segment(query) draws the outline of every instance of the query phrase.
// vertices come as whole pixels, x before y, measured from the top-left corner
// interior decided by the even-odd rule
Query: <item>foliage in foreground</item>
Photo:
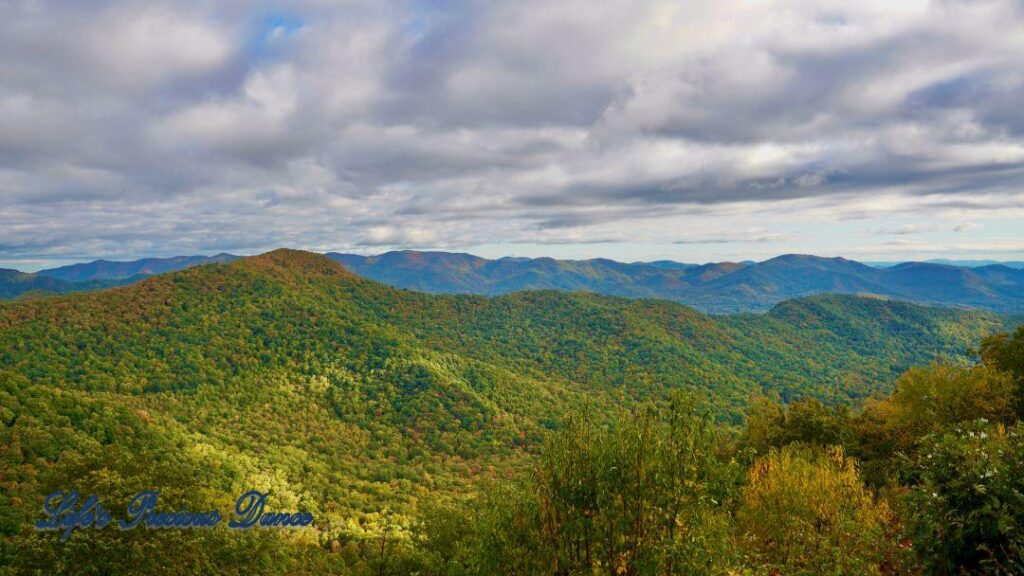
[[[742,491],[741,502],[736,514],[736,523],[744,548],[749,550],[755,562],[774,571],[791,575],[852,574],[870,575],[888,573],[897,565],[900,552],[895,543],[896,521],[888,505],[882,501],[862,482],[854,460],[846,456],[839,446],[816,450],[800,445],[791,445],[771,452],[754,463],[749,472],[749,481]]]
[[[557,574],[602,573],[627,575],[660,573],[719,574],[730,562],[733,550],[727,515],[741,469],[726,459],[721,434],[708,416],[677,405],[673,408],[661,413],[650,409],[620,417],[607,427],[577,416],[548,443],[532,473],[510,488],[511,502],[498,516],[481,516],[482,523],[472,537],[481,539],[475,564],[477,573]]]
[[[825,407],[813,400],[783,406],[762,401],[753,408],[747,428],[734,443],[686,403],[675,402],[670,409],[624,415],[606,427],[578,418],[551,439],[532,470],[515,481],[491,488],[465,506],[434,511],[419,525],[416,542],[424,575],[551,574],[667,575],[672,574],[900,575],[958,576],[964,574],[1007,576],[1024,572],[1024,426],[1010,407],[1015,375],[988,365],[969,368],[937,364],[912,370],[898,380],[895,392],[859,413]],[[854,453],[868,459],[874,476],[864,477]],[[746,475],[737,472],[749,461]]]
[[[906,504],[912,537],[924,565],[930,574],[952,574],[965,573],[1007,576],[1024,574],[1024,425],[1019,423],[1009,428],[983,419],[959,424],[950,430],[928,437],[912,466],[920,478]]]

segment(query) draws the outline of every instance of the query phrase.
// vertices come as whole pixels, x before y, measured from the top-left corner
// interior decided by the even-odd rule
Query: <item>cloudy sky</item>
[[[766,257],[791,251],[886,261],[922,257],[1024,259],[1024,3],[1018,0],[669,1],[516,0],[411,2],[310,0],[306,2],[132,2],[0,0],[0,265],[27,270],[82,259],[230,252],[248,254],[280,246],[373,253],[400,248],[458,250],[480,254],[697,261]]]

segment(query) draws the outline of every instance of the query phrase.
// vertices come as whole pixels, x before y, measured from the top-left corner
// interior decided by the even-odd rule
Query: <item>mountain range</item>
[[[97,260],[86,263],[78,263],[31,273],[10,269],[0,268],[0,299],[17,297],[24,294],[63,293],[93,290],[133,283],[155,274],[175,271],[201,264],[233,261],[239,257],[224,253],[213,256],[182,256],[167,258],[148,258],[132,261],[119,261]]]
[[[761,262],[723,262],[698,265],[668,261],[624,263],[607,259],[559,260],[548,258],[514,258],[486,259],[468,254],[441,252],[397,251],[374,256],[334,253],[326,255],[357,274],[392,286],[431,293],[497,295],[526,290],[588,291],[607,295],[668,300],[685,304],[712,314],[765,311],[783,300],[824,293],[872,295],[931,305],[986,309],[1002,313],[1024,313],[1024,269],[998,264],[970,267],[930,262],[909,262],[881,268],[846,259],[787,254]],[[238,257],[228,254],[150,259],[128,262],[94,261],[27,274],[5,270],[0,273],[0,297],[12,297],[27,291],[68,292],[133,282],[146,276],[208,263],[229,262]]]
[[[39,273],[27,273],[12,269],[0,269],[0,299],[14,298],[24,295],[61,293],[92,290],[130,283],[146,277],[146,275],[134,276],[118,280],[108,279],[99,279],[76,282],[71,282],[52,277]]]
[[[370,257],[335,253],[327,254],[357,274],[395,286],[434,293],[469,293],[493,295],[533,289],[585,290],[609,295],[663,299],[683,303],[712,314],[767,310],[781,301],[821,293],[862,294],[936,305],[979,308],[1014,313],[1024,311],[1024,270],[996,264],[973,268],[929,263],[905,263],[881,269],[843,258],[826,258],[803,255],[784,255],[761,262],[727,262],[696,265],[673,263],[621,263],[606,259],[570,260],[507,258],[490,260],[466,254],[402,251]]]
[[[1024,269],[1024,261],[1003,261],[987,259],[970,259],[966,260],[948,259],[930,259],[923,262],[931,264],[941,264],[962,267],[966,267],[973,268],[994,265],[1001,265],[1017,269]],[[894,266],[905,262],[902,261],[896,261],[880,262],[877,261],[873,262],[864,262],[873,266],[883,268]]]
[[[311,549],[292,542],[293,551],[363,545],[385,525],[408,526],[427,497],[458,498],[489,478],[509,477],[529,462],[542,440],[572,412],[600,420],[650,402],[663,402],[676,391],[690,391],[723,425],[738,425],[749,402],[764,395],[787,401],[808,397],[850,405],[891,388],[894,378],[908,367],[941,358],[965,365],[982,337],[1011,328],[1008,318],[984,311],[938,308],[850,295],[819,295],[781,302],[763,314],[707,315],[677,303],[554,290],[517,292],[499,296],[432,294],[395,288],[358,276],[324,255],[288,250],[152,276],[128,285],[104,290],[0,301],[0,463],[5,485],[0,497],[0,552],[18,549],[41,554],[49,545],[26,527],[37,518],[43,495],[70,487],[119,499],[156,486],[163,497],[194,498],[197,506],[230,510],[234,496],[252,488],[272,492],[276,507],[308,511],[318,519]],[[117,546],[97,547],[97,554],[149,545],[150,531],[117,533]],[[748,268],[686,267],[711,282]],[[218,543],[214,535],[183,550],[203,555]]]
[[[234,255],[222,253],[214,256],[180,256],[168,258],[148,258],[132,261],[119,261],[97,260],[86,263],[80,263],[39,271],[40,275],[74,283],[96,280],[122,280],[179,270],[200,264],[229,262],[239,258]]]
[[[466,459],[495,450],[503,454],[538,434],[572,407],[588,406],[599,413],[641,399],[658,398],[679,387],[695,391],[726,421],[737,422],[749,399],[765,393],[788,399],[811,396],[830,402],[854,402],[886,387],[903,368],[939,357],[959,359],[985,335],[1008,328],[1006,319],[987,312],[932,308],[874,298],[821,295],[780,303],[765,314],[709,316],[675,303],[560,291],[525,291],[501,296],[435,295],[398,289],[356,276],[323,255],[283,250],[160,275],[113,289],[0,302],[0,388],[4,421],[47,430],[58,420],[73,427],[32,433],[117,436],[118,431],[86,422],[75,424],[62,412],[95,405],[118,405],[169,433],[190,435],[231,454],[256,449],[246,443],[257,437],[278,446],[292,434],[304,437],[288,450],[312,451],[306,463],[281,474],[299,484],[303,468],[317,462],[349,462],[346,474],[371,475],[397,453],[381,446],[399,442],[402,455],[444,453]],[[25,401],[25,394],[51,397],[58,415],[49,417],[43,400]],[[366,471],[355,473],[352,458],[367,454]],[[339,434],[350,438],[337,444],[327,441]],[[281,435],[266,434],[284,425]]]

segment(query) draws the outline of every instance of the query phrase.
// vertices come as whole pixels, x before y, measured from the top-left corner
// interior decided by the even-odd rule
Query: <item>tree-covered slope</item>
[[[726,395],[730,387],[772,386],[783,381],[835,383],[816,364],[828,364],[835,375],[899,370],[937,354],[960,355],[981,335],[1001,327],[1001,319],[986,313],[936,309],[856,297],[820,296],[782,304],[766,316],[711,317],[672,303],[550,291],[517,293],[494,298],[424,294],[398,290],[356,277],[321,255],[280,251],[230,264],[203,266],[147,280],[132,286],[84,295],[5,304],[0,320],[7,345],[0,353],[0,362],[42,381],[92,390],[116,389],[131,392],[189,389],[203,383],[216,384],[251,367],[294,367],[307,360],[348,363],[353,369],[369,369],[401,351],[454,354],[545,378],[560,378],[580,386],[621,387],[628,393],[685,385],[711,389]],[[835,362],[814,362],[826,344],[844,347],[850,358],[837,357]],[[844,393],[819,389],[815,393],[839,398]]]
[[[854,401],[881,387],[902,369],[941,354],[960,359],[981,337],[1004,328],[1002,319],[987,313],[928,308],[856,297],[822,296],[782,304],[766,315],[708,316],[678,304],[554,291],[524,292],[499,297],[432,295],[395,289],[355,276],[323,255],[283,250],[230,263],[204,265],[108,290],[0,303],[0,459],[5,484],[0,527],[6,535],[20,530],[38,512],[41,494],[71,480],[120,486],[124,494],[160,482],[178,483],[216,503],[251,488],[271,489],[281,507],[301,507],[317,514],[319,536],[344,543],[378,527],[388,506],[402,519],[425,494],[457,494],[482,477],[508,474],[569,411],[586,410],[598,418],[644,399],[659,401],[679,387],[699,392],[724,423],[734,423],[751,397],[765,390],[788,399],[811,395],[828,401]],[[160,467],[122,468],[143,456],[174,463],[176,480],[165,480]]]

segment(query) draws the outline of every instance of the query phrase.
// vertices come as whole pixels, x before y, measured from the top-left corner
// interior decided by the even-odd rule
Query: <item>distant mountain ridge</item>
[[[131,283],[146,276],[133,276],[118,280],[112,279],[95,279],[79,282],[71,282],[39,273],[27,273],[12,269],[0,269],[0,299],[12,298],[36,293],[45,294],[53,294],[93,290]]]
[[[1016,269],[1024,269],[1024,261],[1002,261],[986,259],[982,260],[974,259],[965,260],[943,259],[930,259],[923,262],[931,264],[942,264],[960,267],[973,268],[995,265],[1000,265]],[[889,267],[905,263],[902,261],[874,261],[863,263],[876,267]]]
[[[69,283],[60,280],[35,273],[27,273],[12,269],[0,269],[0,298],[8,298],[35,291],[54,292],[63,292],[68,291]]]
[[[623,263],[605,259],[571,260],[505,258],[490,260],[466,254],[402,251],[372,256],[332,253],[326,254],[359,275],[398,287],[434,293],[470,293],[492,295],[535,289],[585,290],[609,295],[664,299],[687,304],[705,312],[720,313],[764,311],[785,300],[822,293],[867,294],[933,305],[979,308],[1006,313],[1024,313],[1024,270],[996,264],[970,268],[941,264],[912,262],[881,269],[848,259],[789,254],[756,263],[713,263],[707,264]]]
[[[395,251],[372,256],[338,253],[325,254],[355,274],[396,287],[431,293],[498,295],[527,290],[550,289],[568,291],[588,291],[606,295],[671,300],[711,313],[762,312],[785,300],[824,293],[871,295],[925,304],[984,309],[1002,313],[1024,314],[1024,269],[1002,264],[968,267],[929,262],[907,262],[882,268],[847,259],[790,254],[759,262],[726,262],[699,264],[665,261],[624,263],[608,259],[572,260],[512,257],[489,259],[463,253],[408,251]],[[71,292],[127,283],[154,274],[174,271],[201,264],[231,262],[239,257],[229,254],[210,256],[183,256],[172,258],[150,258],[128,262],[95,261],[26,274],[11,270],[0,275],[0,298],[11,298],[25,292]]]
[[[201,264],[214,263],[224,263],[236,260],[238,256],[224,253],[211,256],[181,256],[166,258],[148,258],[132,261],[118,261],[98,260],[86,263],[80,263],[38,271],[39,275],[46,276],[69,282],[82,282],[92,280],[118,280],[138,276],[145,276],[175,271]]]

